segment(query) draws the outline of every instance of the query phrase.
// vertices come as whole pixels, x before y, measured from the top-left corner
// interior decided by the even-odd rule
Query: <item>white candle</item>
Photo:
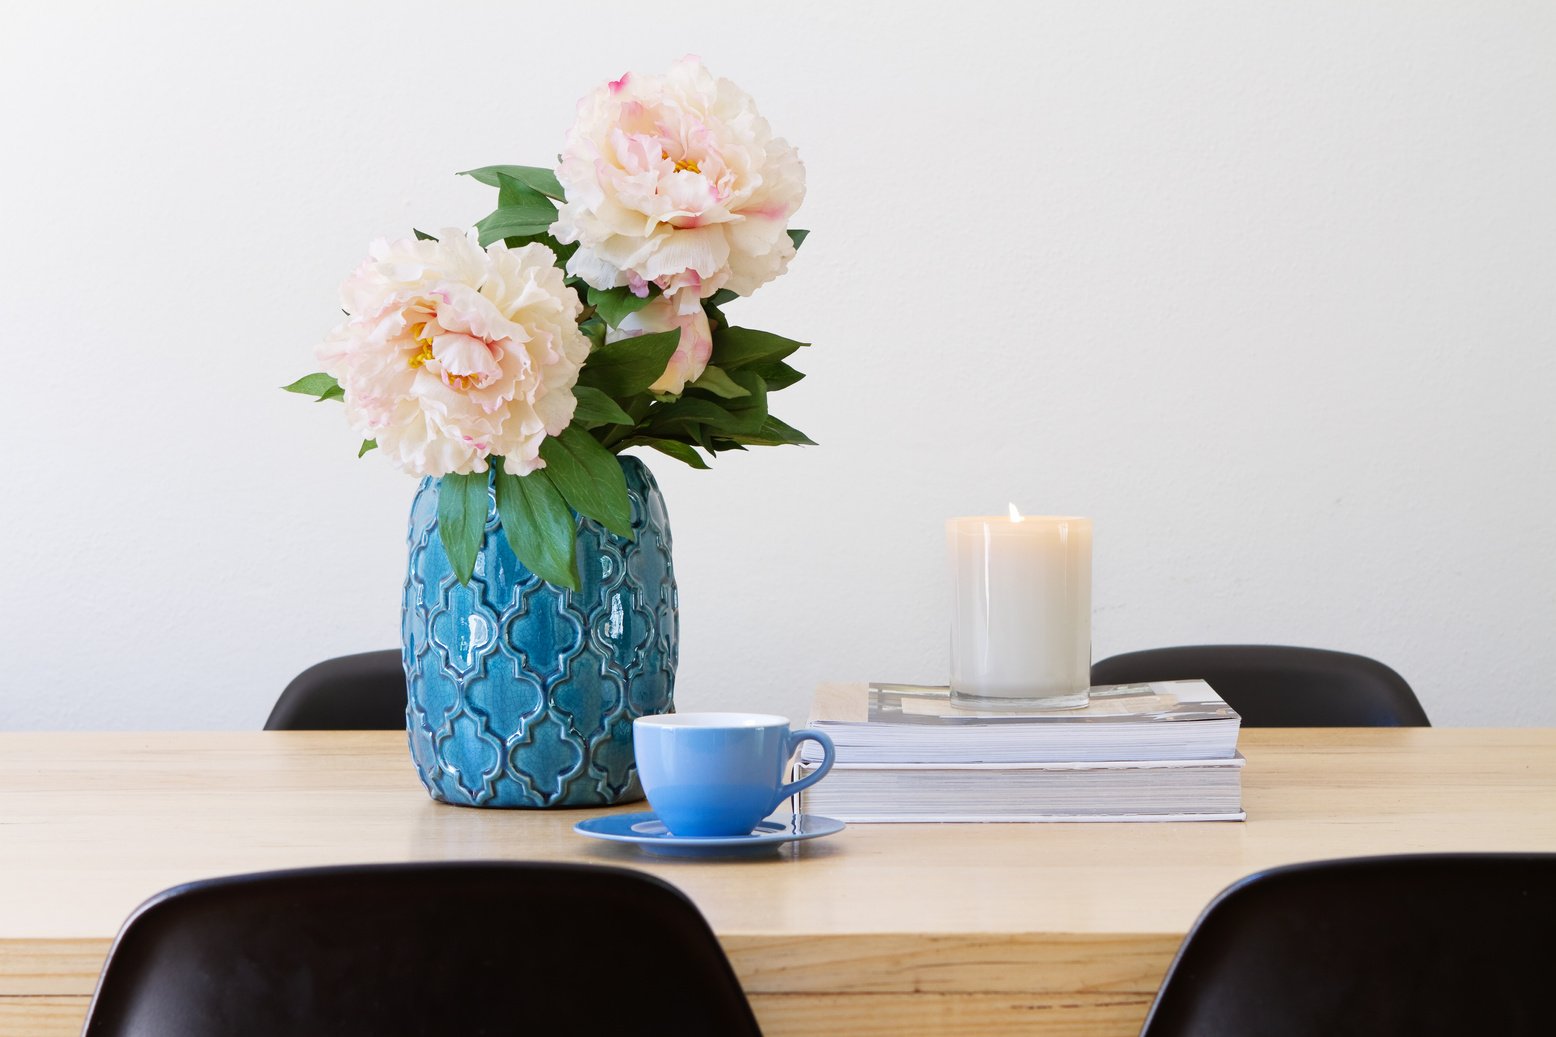
[[[1010,517],[967,517],[948,520],[947,531],[953,583],[950,685],[954,703],[973,708],[1064,708],[1085,705],[1090,678],[1091,562],[1092,529],[1089,518],[1020,515],[1012,504]]]

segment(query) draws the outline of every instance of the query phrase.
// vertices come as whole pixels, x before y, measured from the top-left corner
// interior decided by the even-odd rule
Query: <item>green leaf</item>
[[[575,386],[573,391],[577,401],[577,405],[572,420],[590,428],[605,424],[626,425],[633,424],[633,418],[605,393],[589,386]]]
[[[633,419],[634,423],[642,421],[654,407],[654,401],[649,393],[640,393],[624,400],[621,404]]]
[[[756,432],[738,434],[730,437],[738,443],[753,445],[817,445],[808,436],[777,418],[769,415]]]
[[[545,468],[521,477],[512,475],[499,468],[495,477],[496,505],[504,535],[519,562],[546,582],[573,590],[579,590],[579,577],[576,562],[576,528],[574,516]]]
[[[510,236],[504,239],[511,249],[532,243],[544,244],[556,257],[555,266],[565,271],[566,263],[579,248],[579,243],[575,242],[564,245],[551,236],[549,232],[535,234]]]
[[[795,249],[799,249],[810,232],[803,229],[789,229],[787,232]]]
[[[781,360],[808,344],[784,338],[767,332],[735,327],[727,327],[715,330],[712,362],[728,371],[751,365]]]
[[[695,430],[703,425],[732,434],[744,425],[738,416],[732,413],[723,405],[702,397],[686,396],[655,411],[650,420],[650,428],[656,432],[678,432],[695,436]]]
[[[565,201],[565,194],[553,171],[539,167],[508,165],[495,165],[466,171],[457,174],[469,176],[489,186],[501,187],[500,177],[505,175],[522,183],[533,190],[557,201]]]
[[[792,385],[804,378],[806,374],[781,361],[751,368],[763,378],[769,392],[779,391]]]
[[[538,213],[550,212],[554,218],[556,210],[554,202],[542,192],[536,190],[520,180],[500,171],[495,174],[498,188],[498,208],[528,209]]]
[[[480,244],[485,247],[496,241],[512,237],[526,237],[545,233],[555,220],[555,212],[544,218],[537,218],[529,210],[499,208],[477,223]]]
[[[580,373],[579,384],[599,389],[611,397],[619,399],[641,393],[662,376],[671,356],[679,344],[680,330],[674,329],[666,332],[629,338],[606,344],[591,351]]]
[[[484,540],[488,503],[488,473],[455,474],[450,473],[441,477],[438,488],[437,522],[441,541],[459,582],[466,585],[473,572],[475,561]]]
[[[357,455],[359,459],[371,450],[376,449],[378,445],[374,439],[365,439],[362,444]]]
[[[693,446],[677,440],[649,437],[636,437],[626,442],[623,446],[648,446],[686,464],[695,469],[708,470],[710,467]]]
[[[548,235],[542,240],[557,256],[557,266],[565,271],[567,262],[580,247],[580,243],[575,241],[567,244],[558,243]]]
[[[720,368],[710,364],[705,369],[702,375],[690,384],[690,388],[700,389],[720,397],[731,399],[750,395],[750,390],[738,384]]]
[[[741,297],[735,292],[728,289],[720,289],[713,296],[706,300],[706,304],[716,307],[724,305],[731,301]]]
[[[530,238],[546,232],[551,226],[551,221],[535,220],[521,209],[498,209],[475,226],[481,233],[481,249],[496,241],[502,241],[508,238]]]
[[[558,436],[545,438],[539,454],[546,463],[546,471],[569,505],[581,514],[595,520],[612,532],[629,540],[633,539],[630,505],[624,472],[616,458],[581,427],[572,425]]]
[[[545,230],[537,232],[509,234],[502,239],[509,247],[514,249],[533,243],[545,245],[557,258],[555,265],[565,271],[565,263],[579,249],[579,244],[575,242],[565,245],[561,244],[549,233],[550,225]]]
[[[319,400],[343,398],[343,391],[334,377],[321,372],[307,375],[286,386],[282,390],[315,397]]]
[[[732,438],[738,434],[756,434],[767,417],[766,391],[762,379],[752,371],[739,371],[730,376],[733,380],[747,390],[747,395],[733,399],[716,401],[702,395],[686,395],[671,403],[657,407],[649,417],[647,430],[650,436],[689,440],[713,453],[713,436],[720,435]]]
[[[413,234],[417,240],[428,241],[435,241],[439,240],[434,236],[426,233],[418,229],[413,228]]]
[[[578,328],[590,339],[592,348],[596,351],[604,346],[607,327],[603,320],[595,316],[580,323]]]
[[[499,193],[498,208],[477,224],[480,234],[480,241],[483,247],[502,238],[545,234],[558,217],[555,206],[547,196],[499,170],[495,175]]]
[[[768,416],[767,393],[765,382],[755,371],[741,370],[733,373],[732,378],[748,390],[747,396],[729,401],[724,405],[738,419],[731,431],[742,433],[756,433]]]
[[[635,296],[628,287],[624,286],[603,290],[590,286],[587,291],[587,301],[612,328],[619,328],[622,320],[627,316],[643,308],[659,293],[651,288],[649,295],[642,297]]]

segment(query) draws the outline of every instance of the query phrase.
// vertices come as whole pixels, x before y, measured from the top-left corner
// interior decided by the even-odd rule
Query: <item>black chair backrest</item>
[[[1237,882],[1212,901],[1185,940],[1151,1008],[1140,1037],[1413,1037],[1437,1034],[1548,1037],[1556,1032],[1556,1001],[1549,990],[1556,968],[1556,854],[1440,854],[1327,861],[1277,868]]]
[[[1241,715],[1245,727],[1354,727],[1430,726],[1426,715],[1409,684],[1388,666],[1364,656],[1313,648],[1267,645],[1214,645],[1159,648],[1117,655],[1092,665],[1093,685],[1118,684],[1203,678]]]
[[[584,1035],[658,1033],[735,1037],[760,1034],[749,1005],[715,936],[692,902],[669,884],[641,872],[592,865],[493,862],[366,865],[265,873],[195,882],[159,894],[134,912],[113,944],[90,1009],[83,1037],[391,1037],[395,1035]]]
[[[362,653],[333,658],[312,666],[294,678],[282,692],[264,726],[265,730],[398,730],[406,727],[406,685],[400,651],[396,649]]]

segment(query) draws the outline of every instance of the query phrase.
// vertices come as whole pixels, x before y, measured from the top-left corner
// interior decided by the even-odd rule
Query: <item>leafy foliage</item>
[[[515,555],[530,571],[550,583],[576,590],[579,586],[579,575],[576,563],[576,528],[574,515],[546,469],[541,469],[522,477],[512,475],[503,470],[499,459],[497,473],[494,477],[496,505],[504,535]]]
[[[696,469],[707,470],[710,466],[695,449],[682,441],[650,437],[636,437],[621,444],[625,447],[634,446],[647,446],[684,463]]]
[[[488,473],[459,474],[449,473],[441,477],[438,488],[438,503],[437,522],[441,541],[460,584],[467,583],[473,573],[475,562],[485,536],[485,525],[488,509]]]
[[[787,361],[807,344],[767,332],[731,325],[722,310],[740,296],[723,288],[703,302],[713,334],[713,351],[707,368],[677,396],[652,391],[680,341],[676,330],[606,342],[626,317],[648,305],[660,292],[652,285],[647,296],[636,296],[626,286],[600,290],[570,277],[585,304],[579,325],[594,345],[575,390],[578,402],[572,425],[562,437],[549,438],[543,452],[552,481],[575,510],[621,532],[587,508],[605,513],[605,485],[597,483],[592,497],[579,479],[584,457],[592,457],[590,472],[604,474],[597,455],[580,452],[581,437],[591,438],[608,454],[635,447],[648,447],[696,468],[707,469],[710,456],[758,445],[812,445],[810,437],[770,414],[769,395],[798,383],[805,375]],[[560,245],[549,232],[565,193],[552,170],[534,166],[491,165],[462,173],[498,190],[498,207],[478,224],[483,245],[500,239],[515,247],[537,240],[558,253],[558,265],[564,267],[577,244]],[[787,232],[796,250],[804,244],[809,231],[794,228]],[[611,520],[624,522],[625,484]],[[585,508],[568,492],[584,495]],[[607,494],[618,493],[613,481]]]
[[[654,298],[660,294],[656,287],[647,295],[640,297],[632,293],[629,288],[623,286],[606,290],[602,290],[587,286],[587,302],[611,328],[618,328],[625,317],[643,308]]]
[[[807,344],[787,339],[771,333],[735,327],[722,327],[714,332],[714,345],[712,362],[727,370],[733,370],[750,365],[769,363],[782,360]]]
[[[588,430],[604,425],[630,425],[633,421],[632,417],[616,403],[613,399],[600,389],[582,385],[574,387],[576,407],[573,419],[574,423],[583,425]]]
[[[579,384],[600,389],[631,414],[628,401],[647,392],[652,384],[662,375],[669,360],[679,343],[679,331],[669,331],[650,335],[645,335],[599,346],[592,351],[579,377]]]
[[[476,224],[480,237],[480,244],[484,247],[498,240],[505,240],[509,245],[526,244],[528,239],[547,236],[550,228],[558,215],[551,197],[500,168],[493,168],[492,175],[499,190],[498,208]]]
[[[500,188],[504,177],[518,181],[527,187],[557,201],[562,201],[566,198],[553,170],[538,167],[507,165],[495,165],[462,172],[458,175],[469,176],[486,185]]]
[[[560,435],[546,438],[540,450],[545,466],[521,477],[506,472],[501,458],[492,458],[492,473],[443,475],[439,485],[438,523],[441,540],[460,582],[469,581],[484,539],[488,505],[494,499],[503,535],[520,562],[547,582],[577,590],[579,583],[576,536],[579,515],[626,539],[633,535],[624,473],[614,455],[629,448],[647,447],[696,469],[706,469],[715,455],[752,446],[813,445],[811,438],[770,413],[770,396],[805,377],[787,361],[808,344],[766,332],[731,325],[722,308],[740,299],[733,291],[720,290],[702,302],[712,333],[712,354],[703,372],[676,395],[653,390],[680,343],[679,329],[607,342],[626,317],[651,303],[660,289],[639,297],[625,287],[597,289],[569,276],[584,303],[578,325],[593,345],[573,392],[577,401],[572,423]],[[498,190],[497,207],[476,225],[482,247],[500,240],[514,248],[538,242],[553,251],[562,269],[579,245],[559,243],[551,233],[564,192],[553,171],[538,166],[492,165],[461,173]],[[322,401],[344,397],[334,377],[315,372],[283,388]],[[809,232],[791,228],[789,238],[798,249]],[[359,458],[377,446],[374,440],[362,441]],[[416,238],[431,241],[432,236],[416,230]]]
[[[703,372],[692,384],[692,389],[701,389],[726,399],[734,399],[751,394],[750,390],[740,385],[720,368],[710,363]]]
[[[614,456],[587,432],[575,425],[567,428],[558,436],[545,438],[539,454],[546,463],[545,470],[568,504],[580,514],[593,519],[617,535],[629,540],[633,538],[630,520],[630,507],[624,473]]]
[[[316,397],[316,402],[332,399],[343,399],[344,391],[333,376],[320,372],[307,375],[282,388],[287,391]]]

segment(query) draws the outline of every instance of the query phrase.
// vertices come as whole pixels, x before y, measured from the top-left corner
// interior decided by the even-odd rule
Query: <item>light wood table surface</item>
[[[1556,729],[1267,730],[1244,731],[1246,823],[1148,824],[855,825],[837,836],[785,848],[777,859],[758,862],[665,861],[577,836],[570,827],[589,813],[476,810],[435,805],[420,788],[401,733],[0,733],[0,1033],[48,1036],[78,1033],[101,962],[121,921],[140,901],[164,887],[207,876],[325,863],[500,858],[609,862],[653,872],[687,892],[720,935],[767,1034],[844,1033],[853,1035],[1134,1034],[1182,936],[1215,893],[1241,876],[1272,865],[1338,856],[1437,850],[1556,851]]]

